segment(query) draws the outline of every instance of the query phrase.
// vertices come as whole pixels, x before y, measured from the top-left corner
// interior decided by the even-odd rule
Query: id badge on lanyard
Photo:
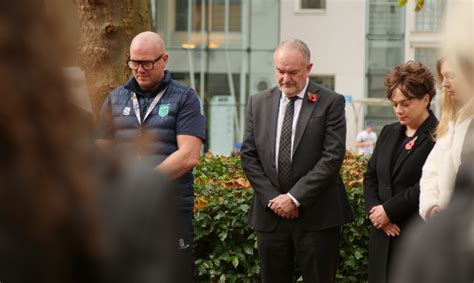
[[[132,92],[132,101],[134,112],[140,126],[139,131],[139,135],[141,136],[143,132],[143,123],[156,106],[160,100],[167,88],[166,88],[161,91],[161,92],[157,94],[152,102],[149,106],[142,121],[142,118],[141,120],[140,108],[137,97],[135,92]]]

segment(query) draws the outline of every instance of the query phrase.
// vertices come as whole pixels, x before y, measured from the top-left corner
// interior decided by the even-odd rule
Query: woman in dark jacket
[[[364,177],[364,191],[365,203],[368,216],[373,225],[370,230],[369,243],[369,282],[380,283],[386,282],[391,266],[392,256],[405,232],[405,227],[411,219],[418,218],[419,182],[421,176],[423,164],[435,143],[432,136],[438,121],[430,110],[430,102],[436,93],[433,76],[425,65],[413,62],[409,62],[394,68],[386,77],[385,84],[387,91],[387,98],[392,102],[394,111],[399,122],[384,126],[381,132]]]

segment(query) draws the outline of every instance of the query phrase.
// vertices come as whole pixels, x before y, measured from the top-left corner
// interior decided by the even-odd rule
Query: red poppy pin
[[[318,99],[318,97],[317,93],[308,92],[307,95],[308,93],[308,98],[312,103],[316,103]]]
[[[405,144],[405,149],[409,151],[413,148],[414,145],[416,140],[417,140],[417,136],[415,136],[415,137]]]

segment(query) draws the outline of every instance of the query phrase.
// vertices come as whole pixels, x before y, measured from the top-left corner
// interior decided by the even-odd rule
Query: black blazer
[[[311,102],[306,94],[303,100],[297,123],[293,148],[292,167],[292,186],[289,192],[301,203],[300,216],[292,221],[300,225],[306,230],[321,230],[337,226],[352,221],[353,217],[343,182],[339,174],[345,152],[346,123],[345,118],[345,101],[343,96],[310,82],[305,93],[317,93],[317,102]],[[255,192],[249,216],[250,225],[258,231],[272,231],[276,226],[280,217],[267,207],[268,201],[286,191],[279,188],[277,172],[275,162],[275,144],[279,103],[281,96],[281,91],[277,88],[250,97],[247,110],[245,134],[241,150],[242,167]]]
[[[390,124],[383,128],[378,139],[372,156],[369,161],[367,170],[364,176],[364,196],[367,215],[372,207],[382,204],[391,222],[397,224],[401,230],[400,237],[390,238],[381,230],[371,228],[369,240],[369,282],[386,282],[387,270],[389,264],[389,251],[393,249],[405,234],[404,228],[412,218],[422,219],[418,216],[419,199],[419,183],[424,163],[435,143],[432,136],[438,121],[431,111],[429,116],[418,129],[415,134],[417,140],[410,151],[404,149],[400,155],[394,157],[394,152],[398,150],[399,137],[404,134],[405,127],[399,123]],[[397,158],[393,169],[392,167],[392,158]]]

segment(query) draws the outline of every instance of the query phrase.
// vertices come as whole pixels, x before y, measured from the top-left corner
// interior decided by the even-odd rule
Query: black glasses
[[[137,70],[141,64],[142,68],[146,71],[149,71],[154,69],[154,64],[161,59],[164,55],[164,53],[154,60],[134,60],[128,59],[127,62],[128,67],[132,70]]]

